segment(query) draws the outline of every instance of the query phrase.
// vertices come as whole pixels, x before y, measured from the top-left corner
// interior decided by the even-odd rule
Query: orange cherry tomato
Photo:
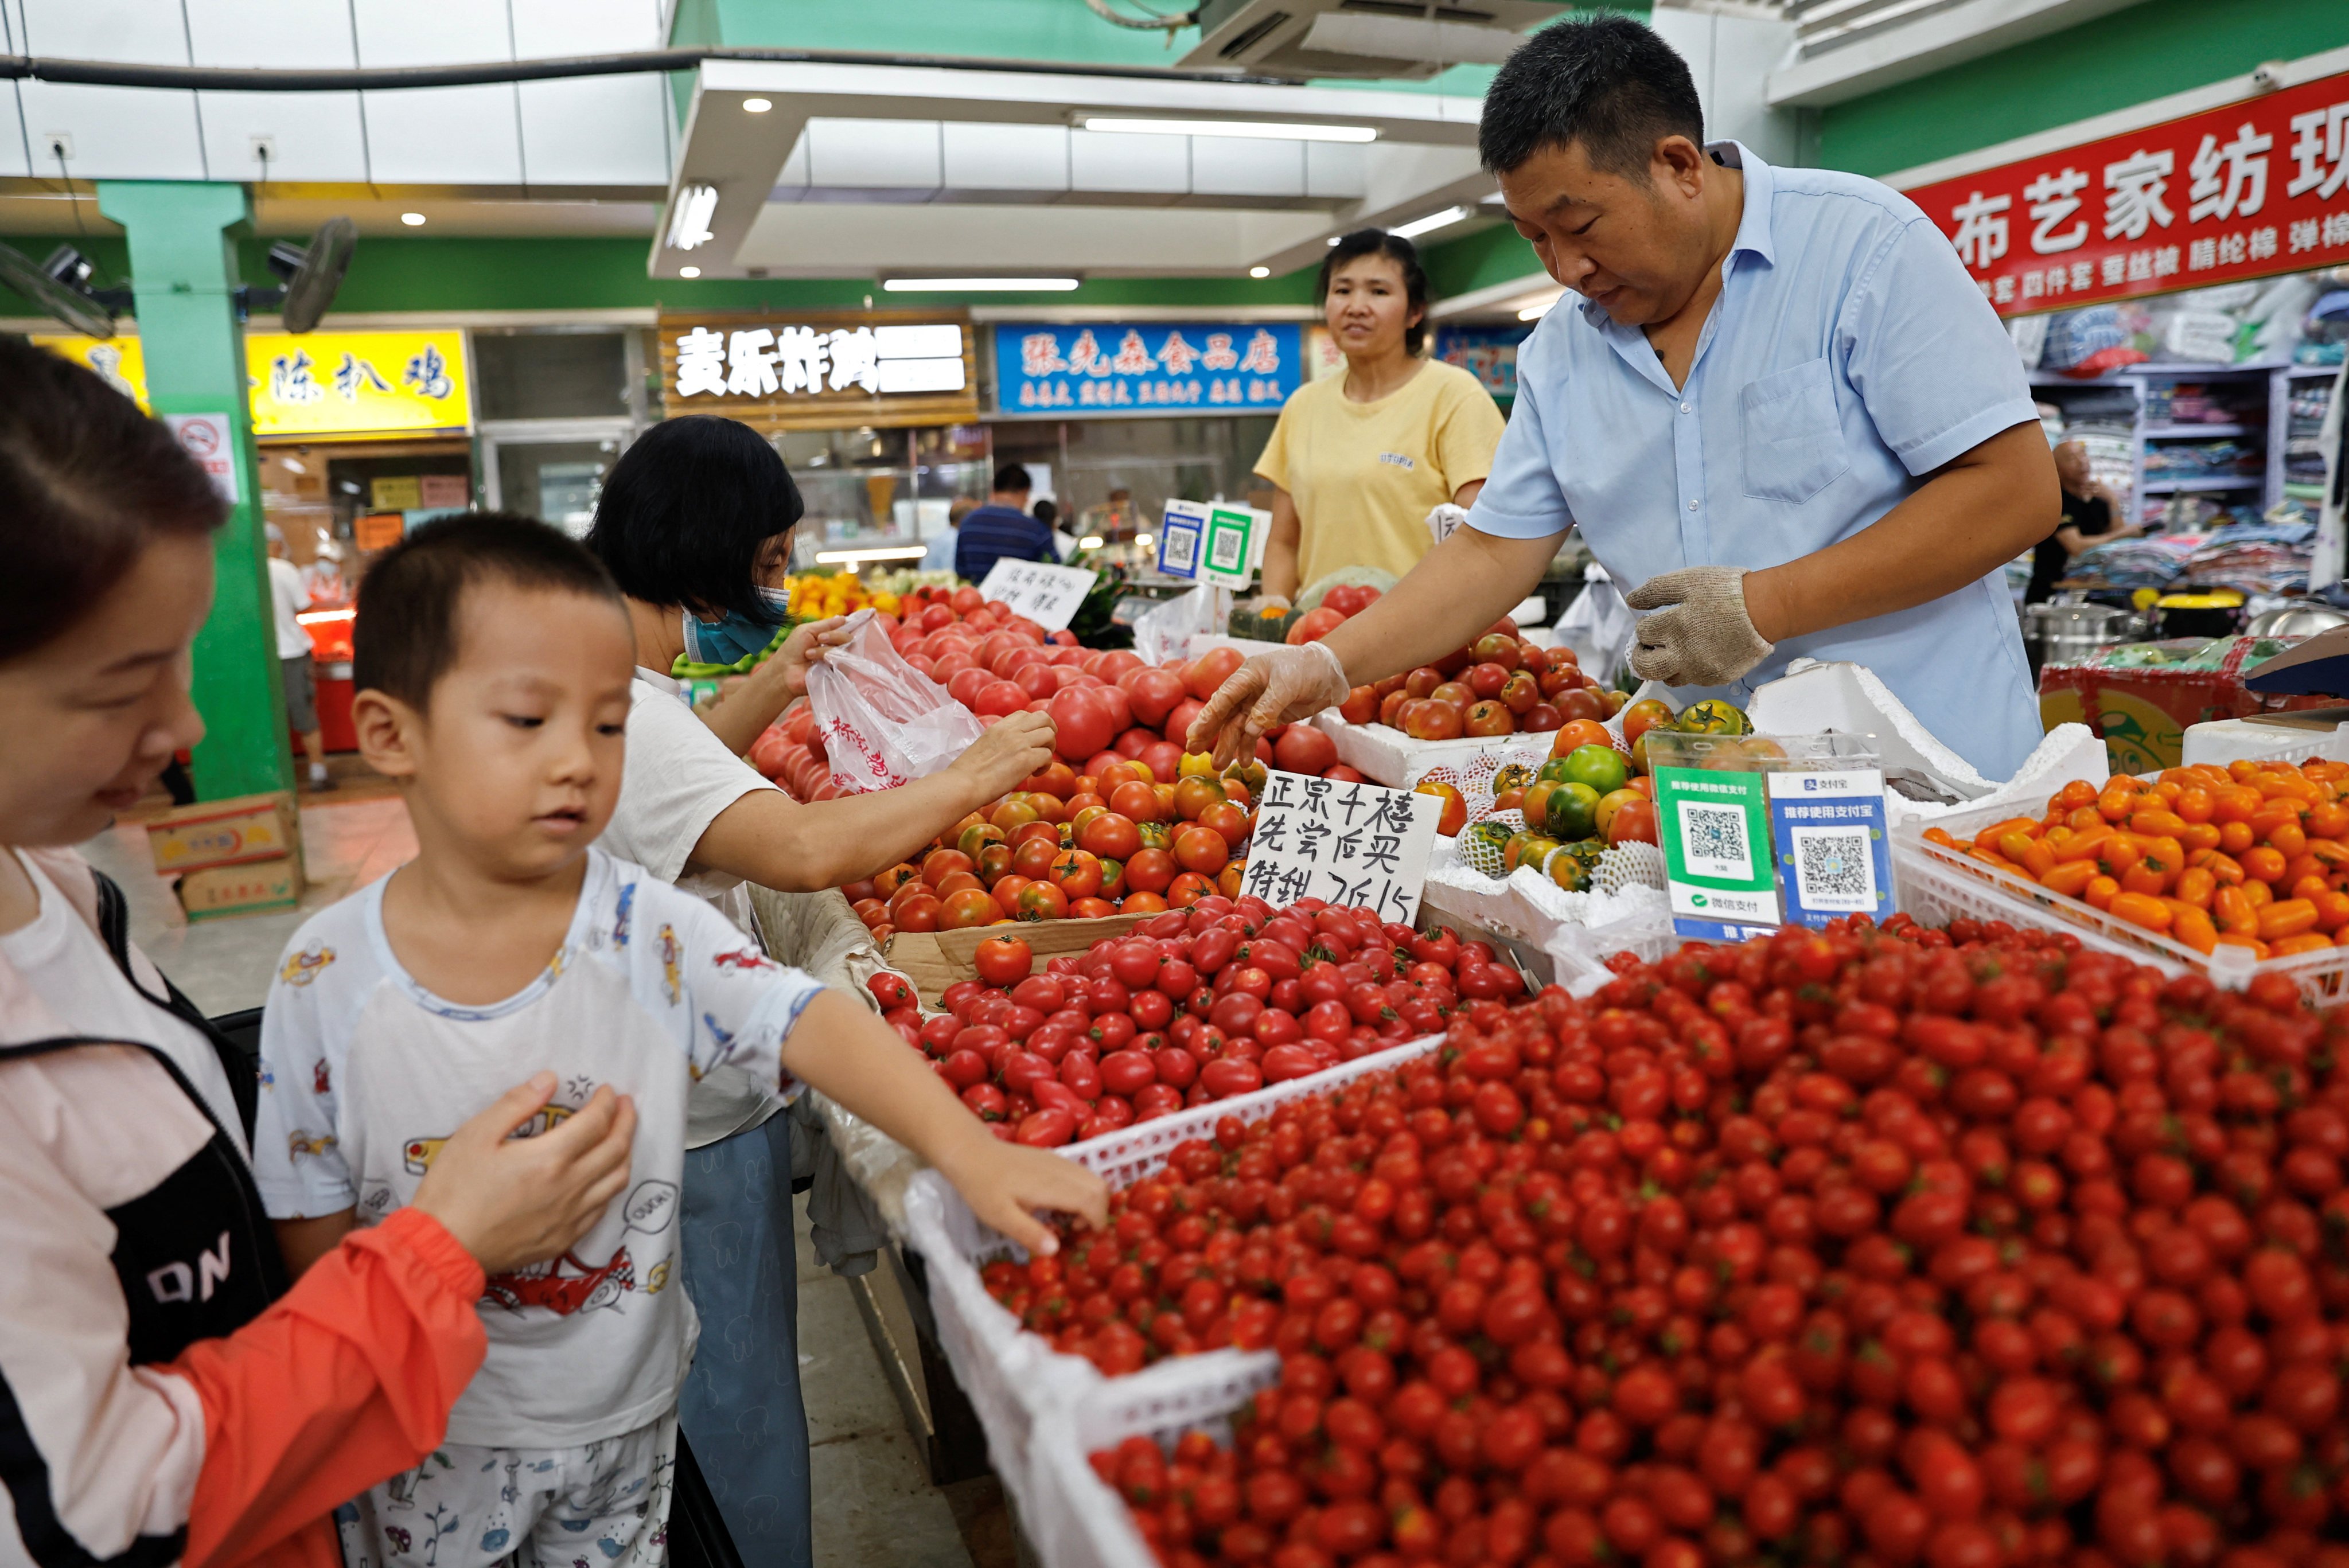
[[[2318,920],[2318,911],[2313,902],[2305,899],[2289,899],[2271,903],[2260,910],[2258,917],[2258,935],[2271,943],[2314,930]]]
[[[2318,910],[2317,930],[2331,935],[2349,927],[2349,892],[2328,889],[2310,895],[2310,901]]]
[[[2257,845],[2241,851],[2239,858],[2247,876],[2258,882],[2273,885],[2282,878],[2287,864],[2285,856],[2274,849],[2264,845]]]
[[[2215,892],[2211,907],[2214,922],[2222,931],[2245,934],[2257,934],[2257,911],[2243,890],[2236,886],[2220,886]]]
[[[2201,910],[2209,910],[2217,884],[2215,877],[2207,867],[2190,867],[2180,872],[2173,890],[2174,894],[2179,901]]]
[[[2218,826],[2208,821],[2197,822],[2189,821],[2178,835],[2182,844],[2190,850],[2215,850],[2221,844],[2222,831]]]
[[[2211,820],[2215,801],[2209,789],[2198,783],[2182,789],[2173,807],[2177,814],[2189,824],[2207,823]]]
[[[2043,885],[2052,892],[2069,896],[2081,896],[2097,874],[2094,861],[2086,860],[2058,861],[2038,878]]]
[[[2173,918],[2169,934],[2197,952],[2208,955],[2217,945],[2218,934],[2209,914],[2190,905],[2173,903],[2171,906]]]
[[[2327,799],[2313,806],[2303,819],[2304,830],[2313,838],[2338,839],[2349,832],[2349,806],[2344,806],[2337,799]]]
[[[2099,874],[2091,879],[2085,889],[2082,896],[2088,904],[2099,910],[2107,910],[2120,891],[2118,882],[2111,877]]]
[[[2092,804],[2073,810],[2066,818],[2067,825],[2077,830],[2087,830],[2104,824],[2106,820]]]
[[[2258,791],[2238,784],[2226,787],[2217,793],[2212,819],[2222,825],[2248,821],[2264,800]]]
[[[2142,809],[2132,814],[2127,824],[2131,831],[2150,837],[2175,836],[2187,826],[2186,820],[2177,812],[2157,809]]]
[[[2067,810],[2094,805],[2098,794],[2096,787],[2085,780],[2076,779],[2065,784],[2051,799],[2051,804],[2059,804]]]
[[[2114,894],[2107,911],[2116,917],[2150,931],[2165,934],[2172,925],[2173,916],[2169,907],[2158,897],[2133,892],[2121,892]]]

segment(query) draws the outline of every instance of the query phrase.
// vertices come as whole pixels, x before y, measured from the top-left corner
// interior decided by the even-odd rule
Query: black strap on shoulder
[[[0,1483],[5,1486],[13,1509],[16,1532],[31,1559],[42,1568],[167,1568],[183,1555],[187,1540],[184,1525],[165,1535],[138,1535],[121,1553],[101,1559],[84,1547],[57,1513],[49,1470],[5,1374],[0,1374]]]
[[[124,977],[146,999],[199,1032],[218,1057],[233,1092],[247,1148],[251,1145],[257,1116],[258,1087],[257,1053],[242,1048],[187,998],[166,975],[162,975],[166,994],[160,998],[140,985],[129,962],[127,901],[117,882],[95,867],[90,869],[97,886],[98,933]]]

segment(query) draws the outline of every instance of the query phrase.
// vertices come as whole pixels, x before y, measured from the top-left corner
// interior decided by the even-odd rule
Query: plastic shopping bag
[[[863,792],[897,787],[950,766],[984,732],[977,717],[941,686],[914,668],[896,652],[870,608],[856,612],[846,622],[847,639],[807,672],[811,706],[831,769],[831,782],[843,792]]]
[[[1145,663],[1155,665],[1177,656],[1187,656],[1192,637],[1199,634],[1218,634],[1226,631],[1232,612],[1230,590],[1213,584],[1202,584],[1188,593],[1152,607],[1136,616],[1133,624],[1134,651]]]
[[[1557,621],[1555,629],[1558,641],[1574,649],[1583,670],[1594,679],[1609,684],[1630,653],[1635,638],[1636,618],[1603,568],[1594,562],[1585,569],[1586,586]]]

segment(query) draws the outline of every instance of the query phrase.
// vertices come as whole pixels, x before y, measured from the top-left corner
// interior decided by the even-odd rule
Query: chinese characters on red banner
[[[2027,314],[2349,263],[2349,72],[2158,125],[1907,191],[1940,228],[2001,315]]]

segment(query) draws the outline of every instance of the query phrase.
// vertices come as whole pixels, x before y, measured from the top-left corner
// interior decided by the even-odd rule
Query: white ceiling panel
[[[199,94],[206,164],[213,178],[268,181],[365,182],[371,177],[357,93],[298,94],[207,91]],[[265,166],[257,154],[254,138],[267,138],[272,150]]]
[[[351,17],[347,6],[319,2],[289,5],[282,0],[185,0],[188,35],[195,64],[228,67],[299,68],[349,67],[357,64]]]
[[[58,167],[46,139],[56,133],[70,138],[73,150],[66,167],[74,178],[197,180],[209,179],[198,134],[194,95],[187,92],[66,85],[27,80],[18,83],[26,123],[32,139],[35,176],[55,176]]]
[[[1304,143],[1307,195],[1322,199],[1359,198],[1365,192],[1368,166],[1371,150],[1368,144]]]
[[[659,0],[510,0],[515,53],[520,57],[564,57],[656,48],[665,46]]]
[[[187,30],[179,0],[22,0],[20,11],[25,36],[21,45],[27,53],[75,58],[90,58],[149,64],[189,64]]]
[[[947,122],[943,136],[943,184],[951,189],[1054,192],[1070,190],[1068,131],[1060,128]]]
[[[364,94],[370,165],[375,181],[387,184],[521,184],[523,180],[514,88],[509,85],[371,91]]]
[[[1182,195],[1191,190],[1190,138],[1071,130],[1070,137],[1071,186],[1079,190],[1149,194]]]
[[[1195,192],[1266,196],[1304,196],[1307,191],[1304,149],[1312,144],[1226,137],[1189,137],[1192,146],[1192,188]],[[1129,140],[1154,139],[1148,137],[1130,136]]]
[[[616,77],[518,84],[525,171],[533,185],[667,187],[668,174],[667,148],[661,118],[665,111],[666,84],[657,77]]]
[[[806,131],[811,184],[823,188],[932,190],[941,186],[943,175],[940,125],[934,120],[812,119]]]
[[[464,63],[511,58],[512,46],[507,5],[501,0],[349,0],[350,13],[357,28],[360,63],[371,67]],[[319,5],[322,0],[305,0],[308,5]]]
[[[829,205],[817,214],[802,204],[770,203],[762,207],[735,256],[737,264],[792,276],[869,276],[908,270],[914,258],[951,257],[957,271],[1024,273],[1056,271],[1132,275],[1237,273],[1267,250],[1312,238],[1327,228],[1326,213],[1229,212],[1200,209],[1130,208],[1105,223],[1099,210],[1067,203],[1022,209],[1014,223],[1000,206],[966,203]]]

